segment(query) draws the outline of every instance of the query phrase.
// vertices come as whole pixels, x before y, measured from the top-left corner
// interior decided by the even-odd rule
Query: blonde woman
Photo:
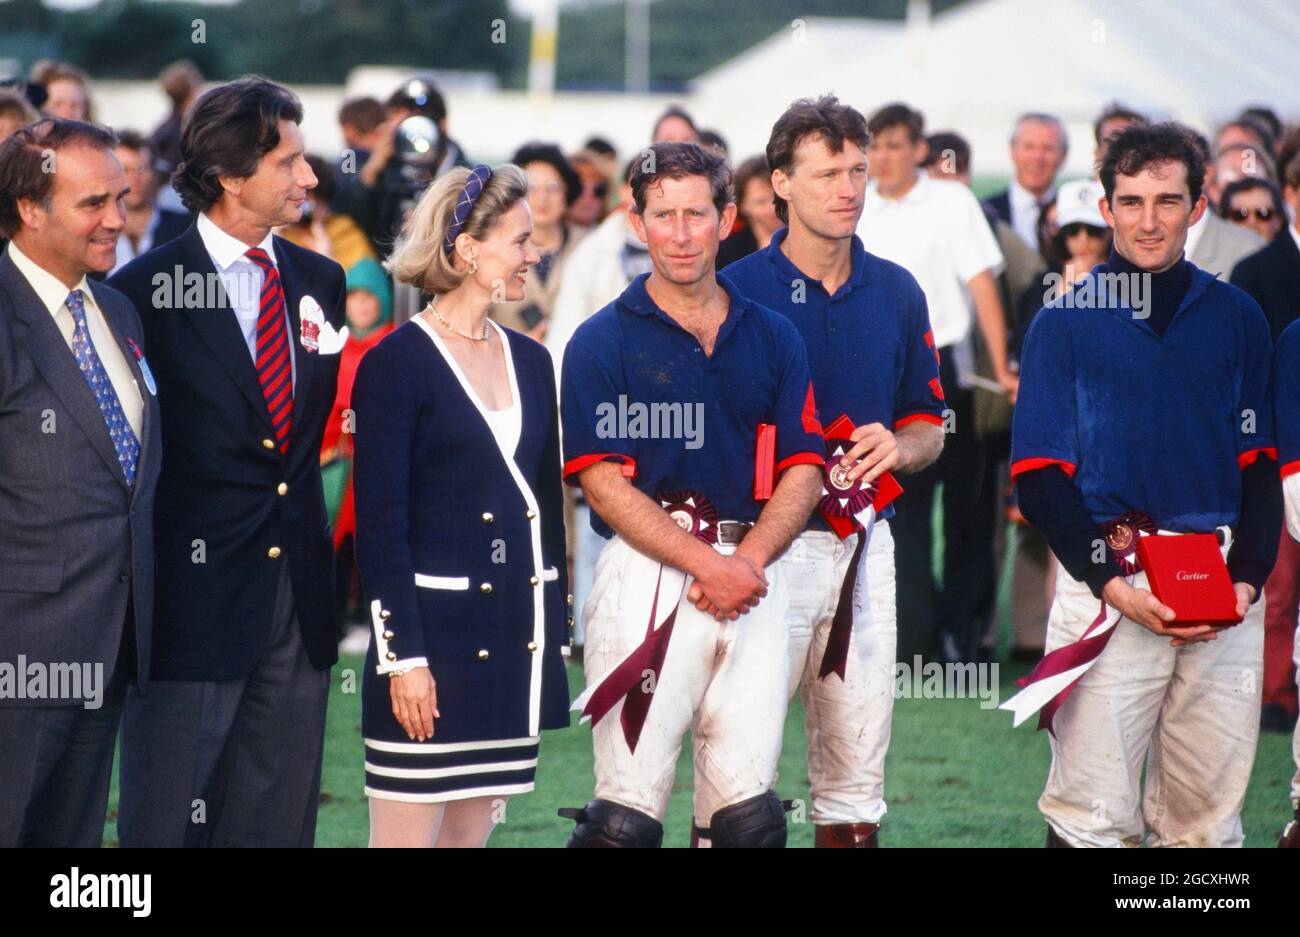
[[[387,265],[394,277],[434,296],[424,310],[377,345],[361,362],[354,387],[357,556],[373,630],[362,693],[371,846],[482,846],[504,814],[507,797],[533,789],[540,730],[568,726],[568,693],[560,646],[567,642],[567,588],[556,395],[551,358],[540,344],[486,319],[492,300],[522,300],[528,270],[537,262],[524,173],[510,165],[453,169],[422,195]]]

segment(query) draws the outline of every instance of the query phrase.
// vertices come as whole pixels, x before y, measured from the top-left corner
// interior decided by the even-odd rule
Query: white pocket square
[[[301,298],[299,315],[300,323],[300,342],[308,352],[329,355],[339,354],[346,342],[349,333],[347,326],[336,331],[325,317],[321,306],[312,296],[308,295]]]

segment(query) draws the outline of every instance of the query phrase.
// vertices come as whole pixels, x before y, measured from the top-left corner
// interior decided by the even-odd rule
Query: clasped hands
[[[698,574],[688,590],[687,600],[698,609],[711,615],[718,621],[735,620],[742,614],[748,613],[767,593],[767,582],[762,563],[743,553],[743,543],[734,555],[714,554],[714,559],[707,568]]]

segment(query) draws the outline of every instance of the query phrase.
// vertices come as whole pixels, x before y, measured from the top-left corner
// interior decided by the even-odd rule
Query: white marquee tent
[[[1069,171],[1086,173],[1092,150],[1090,122],[1106,103],[1116,99],[1158,117],[1174,117],[1208,131],[1249,104],[1265,102],[1292,120],[1300,119],[1300,3],[1295,0],[976,0],[953,10],[927,18],[924,3],[912,3],[907,24],[859,19],[810,19],[799,22],[696,80],[694,102],[706,125],[712,113],[735,126],[735,149],[757,152],[774,113],[795,97],[830,91],[867,112],[888,101],[903,100],[925,111],[928,130],[957,129],[972,141],[977,173],[1005,173],[1010,169],[1005,144],[1015,115],[1025,110],[1046,110],[1066,120],[1073,143]]]

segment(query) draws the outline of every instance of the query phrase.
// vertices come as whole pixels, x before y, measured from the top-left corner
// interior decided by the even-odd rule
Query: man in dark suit
[[[1268,320],[1274,343],[1286,327],[1300,315],[1300,219],[1285,228],[1261,249],[1239,261],[1232,272],[1230,282],[1249,293],[1259,304]],[[1284,197],[1294,217],[1300,205],[1300,157],[1296,157],[1284,170]]]
[[[0,846],[92,847],[101,844],[114,746],[127,677],[148,675],[153,599],[153,502],[160,464],[160,420],[139,317],[124,296],[86,276],[111,268],[123,217],[121,201],[128,186],[108,130],[75,120],[44,120],[20,130],[0,144],[0,232],[12,239],[0,259],[0,613]]]
[[[1261,726],[1265,731],[1291,732],[1297,721],[1297,693],[1293,660],[1293,643],[1300,600],[1300,545],[1284,530],[1281,537],[1277,561],[1265,585],[1266,611]],[[1260,306],[1268,321],[1274,345],[1285,328],[1300,316],[1300,156],[1295,156],[1283,170],[1284,198],[1295,220],[1259,251],[1239,261],[1232,271],[1231,283],[1250,294]],[[1295,470],[1293,466],[1283,466],[1282,473],[1289,474]]]
[[[1014,177],[1008,188],[989,197],[985,202],[986,208],[1012,227],[1026,246],[1038,252],[1037,224],[1042,207],[1055,199],[1055,178],[1064,162],[1068,149],[1068,139],[1064,126],[1058,118],[1050,114],[1031,112],[1018,117],[1010,142],[1010,154],[1014,169]]]
[[[124,169],[131,190],[124,201],[126,212],[126,225],[117,243],[117,260],[113,273],[132,259],[183,234],[194,221],[188,213],[163,208],[158,205],[158,193],[161,176],[157,168],[157,160],[147,140],[137,132],[125,130],[117,132],[118,141],[115,152]]]
[[[334,399],[345,307],[344,273],[336,263],[270,234],[274,227],[296,221],[316,180],[303,155],[301,104],[291,92],[263,79],[244,79],[210,90],[196,102],[182,135],[182,157],[172,182],[198,220],[183,236],[131,262],[110,280],[134,301],[144,323],[147,347],[156,361],[166,458],[159,487],[157,518],[157,615],[149,692],[128,691],[123,722],[120,830],[122,845],[313,845],[318,800],[329,669],[337,658],[332,611],[332,550],[319,467],[320,439]]]

